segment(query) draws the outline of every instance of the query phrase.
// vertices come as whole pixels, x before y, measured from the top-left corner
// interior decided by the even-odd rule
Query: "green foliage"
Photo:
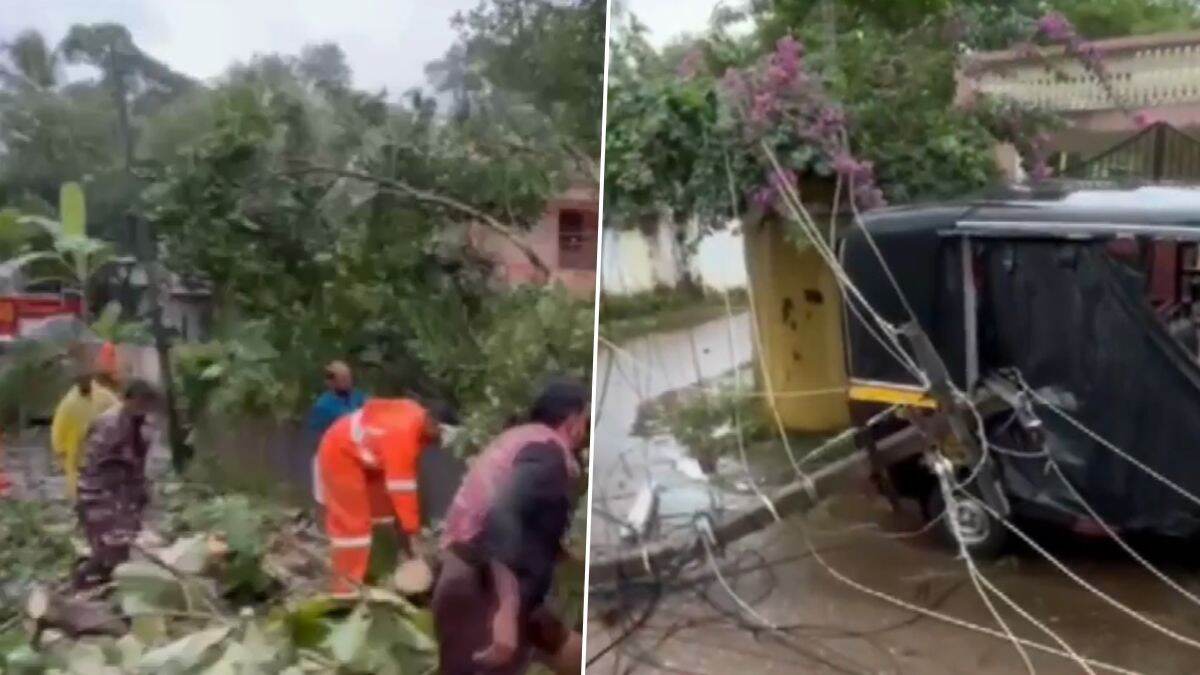
[[[492,87],[516,94],[550,119],[568,144],[595,160],[599,158],[604,67],[604,49],[607,3],[602,0],[493,0],[455,18],[461,41],[430,74],[440,76],[440,89],[468,94]]]
[[[1132,35],[1189,30],[1200,27],[1200,6],[1190,0],[1052,0],[1049,6],[1062,12],[1083,34],[1093,39]]]
[[[876,29],[863,30],[840,37],[836,58],[825,71],[834,97],[842,101],[853,124],[853,145],[858,153],[874,161],[880,185],[890,203],[900,204],[939,199],[959,198],[984,186],[999,177],[992,150],[997,138],[975,112],[954,107],[956,54],[938,44],[936,30],[925,28],[903,35]]]
[[[53,581],[70,571],[75,558],[75,550],[71,540],[73,523],[64,520],[60,512],[67,510],[60,504],[18,501],[4,498],[0,503],[0,622],[5,622],[18,611],[24,595],[33,583]]]
[[[152,343],[152,337],[150,329],[145,321],[124,319],[121,306],[116,302],[110,302],[101,311],[90,326],[91,331],[101,340],[118,344],[127,344],[148,345]]]
[[[261,598],[274,584],[274,580],[263,570],[263,560],[271,533],[284,523],[284,515],[278,507],[253,501],[247,495],[222,495],[206,500],[187,504],[176,515],[174,526],[180,532],[205,532],[221,537],[230,550],[223,562],[224,568],[221,574],[222,588],[226,597],[245,600]]]
[[[1089,38],[1183,29],[1200,25],[1200,11],[1195,3],[1178,0],[1143,2],[1136,0],[1063,0],[992,3],[969,0],[859,0],[831,3],[820,0],[782,0],[749,5],[758,29],[749,42],[731,38],[719,28],[658,54],[648,46],[635,23],[617,27],[610,78],[606,173],[609,226],[631,227],[656,218],[664,207],[718,223],[732,215],[730,190],[725,162],[739,187],[757,169],[737,151],[738,139],[730,134],[716,96],[717,80],[730,66],[742,65],[790,34],[807,46],[807,58],[834,100],[840,101],[850,120],[852,152],[874,163],[877,180],[889,203],[898,204],[963,196],[998,178],[991,149],[997,142],[1017,142],[1019,147],[1062,122],[1056,118],[1030,110],[1015,110],[1009,102],[987,102],[969,111],[954,106],[958,57],[971,50],[1007,48],[1032,36],[1035,20],[1049,10],[1060,10]]]
[[[225,607],[184,559],[173,559],[174,573],[152,562],[132,561],[120,566],[114,575],[117,595],[125,612],[133,616],[131,630],[121,637],[59,638],[47,641],[35,650],[25,642],[12,639],[0,643],[0,666],[13,673],[108,673],[112,675],[148,675],[152,673],[280,673],[335,672],[351,674],[384,673],[395,675],[414,675],[429,672],[436,658],[436,645],[430,635],[428,613],[418,609],[399,596],[375,589],[343,619],[332,615],[333,606],[322,599],[282,604],[261,613],[249,609],[236,614]],[[199,552],[192,562],[202,562]]]
[[[69,345],[63,342],[48,341],[20,341],[8,346],[0,360],[0,424],[7,428],[16,428],[17,422],[28,422],[32,416],[50,416],[62,393],[69,388],[72,375],[72,363],[68,356]]]
[[[465,412],[466,432],[462,437],[478,448],[509,419],[526,413],[537,388],[550,376],[567,375],[589,382],[593,343],[594,310],[590,303],[571,300],[563,290],[547,292],[526,288],[492,299],[480,318],[478,352],[463,359],[430,357],[423,359],[440,379],[452,383],[450,390],[456,392]]]
[[[146,210],[164,240],[168,266],[211,278],[225,327],[212,344],[179,349],[178,367],[189,414],[298,416],[314,392],[314,374],[320,364],[337,357],[356,361],[360,380],[378,395],[418,393],[458,404],[485,432],[527,401],[538,374],[557,368],[583,375],[590,360],[590,306],[542,288],[499,293],[490,283],[490,269],[458,236],[461,216],[438,205],[407,199],[372,182],[332,177],[288,164],[287,157],[340,152],[336,147],[315,143],[317,119],[288,91],[237,85],[226,91],[213,128],[167,167],[145,194]],[[385,178],[391,176],[496,217],[531,222],[559,184],[552,171],[528,156],[504,151],[488,129],[471,125],[440,127],[416,110],[398,112],[385,128],[372,127],[354,154],[365,168]]]
[[[295,413],[300,405],[299,389],[287,385],[296,383],[276,379],[280,355],[267,339],[269,324],[265,321],[238,323],[209,343],[180,345],[173,351],[174,365],[183,406],[193,419],[207,417],[231,419],[260,416],[282,418]]]
[[[709,387],[686,393],[678,397],[669,397],[655,402],[648,411],[643,431],[652,434],[667,433],[691,452],[702,465],[714,466],[720,456],[737,456],[739,426],[743,442],[748,445],[765,442],[775,438],[776,430],[759,401],[743,393],[750,385],[743,381],[743,391],[740,395],[732,380],[722,380]]]
[[[836,32],[843,34],[866,27],[884,28],[901,34],[921,26],[942,25],[969,30],[968,46],[977,49],[1002,49],[1028,37],[1030,27],[1036,19],[1049,11],[1060,11],[1084,34],[1094,39],[1184,30],[1200,27],[1200,7],[1190,0],[1016,0],[1002,3],[988,0],[838,0],[834,4],[823,0],[776,0],[768,5],[759,2],[759,19],[766,39],[771,43],[781,35],[806,24],[821,24],[832,20]]]

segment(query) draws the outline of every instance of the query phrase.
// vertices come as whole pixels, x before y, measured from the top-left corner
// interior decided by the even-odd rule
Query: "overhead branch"
[[[600,173],[598,167],[598,161],[576,146],[568,140],[563,139],[555,142],[560,150],[567,155],[571,163],[579,170],[597,187],[600,183]],[[514,139],[503,139],[498,142],[506,148],[531,155],[545,156],[553,154],[550,150],[537,148],[523,141]]]
[[[599,186],[601,181],[598,162],[568,140],[562,140],[561,145],[574,160],[577,166],[592,180],[595,185]]]
[[[424,203],[437,205],[464,215],[504,237],[522,253],[547,281],[551,275],[550,268],[537,252],[524,240],[516,228],[503,222],[481,210],[448,196],[415,187],[402,181],[353,170],[319,165],[305,165],[290,170],[286,173],[301,175],[305,174],[320,173],[370,182],[401,195]]]

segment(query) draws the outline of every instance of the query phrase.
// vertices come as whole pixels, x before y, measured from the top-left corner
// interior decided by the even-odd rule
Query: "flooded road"
[[[707,573],[711,568],[702,558],[689,570],[699,581],[661,586],[626,584],[591,597],[588,653],[596,656],[617,638],[622,642],[589,667],[589,672],[604,673],[1019,673],[1028,671],[1011,642],[918,614],[850,586],[847,579],[895,599],[995,630],[1001,630],[971,582],[965,564],[927,533],[915,513],[897,513],[869,490],[862,475],[862,489],[830,497],[806,517],[787,520],[730,545],[718,557],[726,587]],[[644,338],[622,346],[629,354],[615,363],[630,369],[633,357],[658,365],[637,379],[613,366],[606,395],[598,395],[593,506],[621,515],[648,476],[664,487],[662,512],[668,515],[708,505],[713,491],[686,476],[686,451],[670,439],[639,440],[632,432],[639,402],[694,383],[698,363],[702,375],[710,378],[732,367],[725,320],[692,329]],[[1200,647],[1184,644],[1134,619],[1077,584],[1031,549],[1014,546],[1006,558],[978,564],[981,573],[1008,597],[1082,655],[1119,669],[1093,664],[1094,672],[1200,673]],[[1082,540],[1058,531],[1028,527],[1028,531],[1075,574],[1145,618],[1189,639],[1200,640],[1200,606],[1159,580],[1111,543]],[[1178,542],[1137,543],[1138,547],[1186,589],[1200,596],[1200,545]],[[1056,641],[992,597],[1006,623],[1021,637],[1057,648]],[[1084,673],[1074,661],[1028,649],[1033,668],[1040,673]],[[620,545],[610,520],[593,514],[593,550],[602,555]],[[747,318],[735,322],[735,353],[744,362],[751,354]],[[611,352],[602,351],[597,371],[602,393]],[[725,507],[737,508],[737,498],[720,496]]]
[[[634,431],[641,405],[669,393],[695,385],[699,381],[723,375],[751,359],[752,351],[748,313],[725,319],[709,322],[697,327],[635,339],[614,348],[601,346],[597,364],[597,407],[594,440],[595,454],[592,470],[593,509],[592,550],[611,550],[619,545],[619,529],[612,518],[626,516],[639,492],[652,482],[661,490],[660,514],[668,521],[676,515],[682,516],[712,508],[716,497],[727,508],[737,507],[738,497],[711,490],[699,479],[698,467],[685,449],[669,436],[639,437]]]

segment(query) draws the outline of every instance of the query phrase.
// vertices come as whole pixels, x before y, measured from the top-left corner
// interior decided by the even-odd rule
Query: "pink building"
[[[524,235],[525,243],[530,246],[551,270],[551,282],[563,284],[574,296],[593,298],[596,281],[596,261],[598,237],[598,190],[596,186],[579,183],[548,204],[545,212],[533,228]],[[470,242],[474,249],[498,262],[498,273],[507,283],[516,284],[533,282],[539,280],[539,273],[523,252],[505,237],[481,225],[474,225],[469,234]]]

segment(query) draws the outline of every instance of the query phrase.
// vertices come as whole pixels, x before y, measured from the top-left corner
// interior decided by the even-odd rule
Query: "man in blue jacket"
[[[361,391],[354,388],[352,374],[348,365],[341,361],[333,361],[325,369],[326,391],[316,400],[309,414],[306,427],[310,437],[316,439],[312,445],[314,449],[313,470],[314,497],[318,504],[325,504],[320,491],[315,448],[328,429],[340,418],[361,408],[365,402],[367,396]]]
[[[308,421],[308,429],[319,436],[323,435],[333,423],[343,416],[361,408],[365,401],[364,393],[354,388],[351,369],[342,361],[334,361],[325,368],[326,391],[317,399],[310,413]]]

